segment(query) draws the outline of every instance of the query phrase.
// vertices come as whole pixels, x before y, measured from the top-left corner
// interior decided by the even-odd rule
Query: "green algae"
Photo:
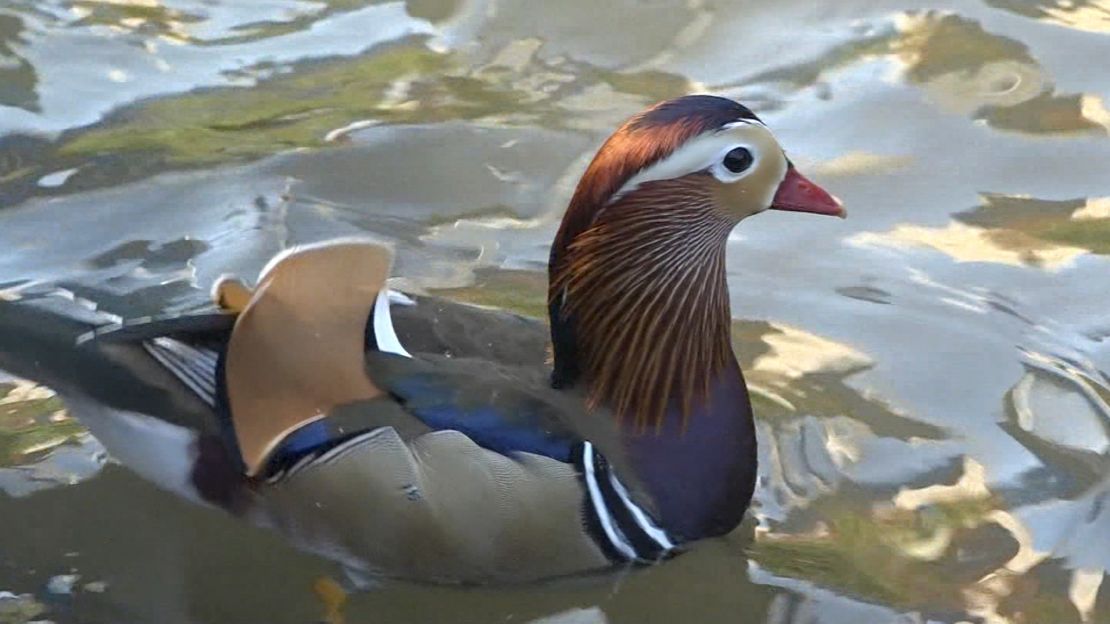
[[[1078,216],[1092,203],[1105,202],[1106,198],[1053,200],[996,194],[985,194],[979,208],[954,215],[957,220],[966,224],[985,228],[993,242],[1002,247],[1019,250],[1038,247],[1045,248],[1055,245],[1065,245],[1081,248],[1095,254],[1110,255],[1110,217],[1095,215],[1085,218]]]
[[[39,460],[56,447],[73,441],[87,431],[82,425],[66,415],[63,404],[57,396],[43,388],[23,382],[13,383],[0,383],[0,468],[23,465]]]
[[[959,610],[963,605],[961,591],[981,573],[955,574],[943,559],[952,555],[960,536],[984,525],[990,512],[999,506],[992,496],[939,503],[915,510],[880,507],[867,515],[840,510],[825,512],[820,530],[805,534],[777,533],[759,536],[749,548],[749,554],[760,566],[777,575],[807,580],[829,589],[903,610]],[[945,547],[937,556],[925,557],[914,554],[913,544],[935,539],[939,534]],[[1003,563],[995,560],[988,568]]]
[[[387,102],[387,90],[399,79],[446,71],[449,58],[429,50],[415,40],[355,60],[324,62],[303,71],[266,80],[251,89],[221,88],[150,101],[107,124],[80,132],[62,144],[58,152],[64,156],[88,156],[108,152],[153,152],[172,165],[201,165],[262,156],[297,147],[324,146],[328,132],[362,118],[383,122],[429,121],[428,117],[451,119],[468,116],[465,103],[446,92],[440,93],[443,105],[435,114]]]
[[[541,272],[491,269],[477,271],[474,284],[462,287],[435,290],[434,294],[467,303],[507,310],[527,317],[546,320],[548,312],[547,305],[547,277]]]

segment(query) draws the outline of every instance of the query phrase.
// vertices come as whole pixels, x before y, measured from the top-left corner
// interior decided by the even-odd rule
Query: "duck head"
[[[586,389],[591,405],[609,408],[623,421],[659,426],[666,414],[676,411],[686,417],[707,395],[713,379],[735,362],[730,341],[731,318],[725,271],[725,250],[729,232],[739,221],[768,209],[845,216],[841,203],[796,170],[768,128],[751,110],[730,99],[697,94],[663,102],[631,118],[602,145],[578,184],[553,244],[549,268],[549,303],[555,362],[553,382],[556,387],[580,386]]]

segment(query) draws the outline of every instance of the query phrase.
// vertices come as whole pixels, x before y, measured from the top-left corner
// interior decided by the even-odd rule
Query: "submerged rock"
[[[27,624],[46,610],[45,606],[37,601],[29,594],[16,594],[6,591],[0,591],[0,624]]]

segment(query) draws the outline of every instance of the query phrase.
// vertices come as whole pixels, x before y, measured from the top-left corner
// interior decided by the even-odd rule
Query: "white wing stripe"
[[[165,337],[159,337],[143,343],[144,349],[178,379],[210,406],[215,406],[215,377],[216,361],[215,354],[204,350],[196,349],[179,341]]]

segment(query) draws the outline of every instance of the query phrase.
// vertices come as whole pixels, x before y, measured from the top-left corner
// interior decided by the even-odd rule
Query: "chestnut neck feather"
[[[670,405],[686,418],[696,406],[709,399],[709,384],[733,358],[730,341],[730,313],[725,270],[725,243],[734,223],[716,211],[708,189],[696,174],[677,179],[649,183],[600,210],[593,222],[562,251],[562,262],[553,269],[551,288],[553,323],[571,324],[573,348],[556,349],[556,372],[560,370],[559,356],[573,357],[575,376],[585,382],[591,406],[607,406],[623,421],[631,420],[640,431],[648,426],[659,429]]]

